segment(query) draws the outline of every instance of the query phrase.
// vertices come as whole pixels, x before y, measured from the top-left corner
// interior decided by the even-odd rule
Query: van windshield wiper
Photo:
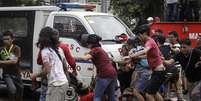
[[[106,42],[111,42],[122,43],[120,41],[113,39],[106,39],[101,41]]]
[[[116,40],[112,39],[106,39],[101,41],[109,41],[116,42]]]

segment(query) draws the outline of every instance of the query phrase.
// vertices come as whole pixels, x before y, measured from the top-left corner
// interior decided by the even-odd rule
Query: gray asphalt
[[[38,101],[38,95],[33,94],[32,91],[25,89],[24,94],[24,101]],[[7,90],[5,85],[0,85],[0,101],[8,101],[8,97]],[[184,94],[185,101],[190,101],[188,95],[189,94],[185,95]],[[176,96],[171,99],[173,101],[177,101],[177,100]]]
[[[38,95],[37,97],[36,95],[32,93],[33,92],[27,89],[25,89],[24,93],[24,97],[23,101],[38,101],[38,97],[37,99]],[[7,90],[5,86],[6,85],[0,85],[0,101],[8,101],[8,95]]]

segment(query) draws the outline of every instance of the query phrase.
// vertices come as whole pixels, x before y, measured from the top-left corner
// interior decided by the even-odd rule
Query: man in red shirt
[[[138,52],[132,54],[128,56],[124,57],[125,59],[130,58],[137,58],[139,56],[146,55],[147,57],[148,62],[149,66],[152,70],[153,72],[151,76],[151,78],[148,84],[149,85],[146,85],[145,91],[146,95],[146,99],[149,101],[163,101],[163,99],[158,92],[159,89],[162,83],[164,82],[165,78],[165,68],[163,64],[163,62],[160,55],[161,55],[160,51],[157,45],[154,40],[150,37],[149,36],[149,32],[150,30],[149,25],[145,25],[147,24],[143,25],[142,25],[137,28],[137,32],[136,35],[141,41],[145,43],[145,49]]]
[[[93,63],[96,67],[96,82],[95,86],[94,95],[93,101],[102,101],[101,99],[105,92],[108,96],[108,100],[111,101],[116,101],[115,96],[115,86],[117,75],[117,73],[115,69],[112,64],[112,62],[105,50],[104,51],[99,42],[100,42],[102,38],[99,36],[95,34],[89,34],[91,35],[86,35],[87,39],[86,40],[87,43],[89,48],[90,48],[90,52],[85,55],[81,57],[76,57],[76,60],[83,60],[87,61],[88,60],[92,60]]]

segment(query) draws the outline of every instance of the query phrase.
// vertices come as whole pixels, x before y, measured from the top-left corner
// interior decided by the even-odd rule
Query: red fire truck
[[[196,43],[196,41],[199,35],[201,35],[201,23],[197,22],[161,22],[157,23],[153,23],[151,26],[151,30],[152,36],[153,34],[155,31],[155,30],[160,29],[162,30],[164,35],[167,36],[169,32],[174,31],[176,31],[178,33],[179,37],[179,39],[186,38],[190,38],[188,39],[192,40],[192,47],[195,47]]]

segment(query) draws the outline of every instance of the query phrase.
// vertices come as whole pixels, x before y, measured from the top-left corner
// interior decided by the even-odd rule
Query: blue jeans
[[[95,92],[93,101],[101,101],[102,96],[103,98],[104,93],[106,93],[108,95],[109,101],[115,101],[115,85],[116,79],[108,78],[101,78],[97,77],[96,79]]]
[[[131,86],[132,86],[139,92],[144,92],[144,91],[149,79],[151,78],[151,70],[142,68],[141,70],[136,72],[138,76],[137,75],[138,79],[134,82],[132,82]]]
[[[47,78],[46,77],[42,77],[41,84],[41,88],[39,101],[45,101],[46,99],[46,95],[48,87],[46,86],[48,85],[47,82]]]
[[[188,19],[187,17],[188,21],[199,21],[199,16],[200,18],[199,11],[200,9],[199,4],[199,0],[195,0],[193,1],[189,1],[189,7],[187,9],[187,15]]]
[[[45,101],[46,97],[47,87],[46,85],[41,84],[41,88],[40,97],[39,101]]]
[[[22,80],[20,76],[18,75],[19,76],[8,74],[3,74],[4,79],[6,84],[8,88],[9,93],[9,97],[10,101],[22,101],[23,99],[23,94],[24,88]]]
[[[168,4],[167,7],[167,19],[166,17],[167,21],[177,21],[178,19],[178,4],[176,3],[171,3],[173,4]]]

